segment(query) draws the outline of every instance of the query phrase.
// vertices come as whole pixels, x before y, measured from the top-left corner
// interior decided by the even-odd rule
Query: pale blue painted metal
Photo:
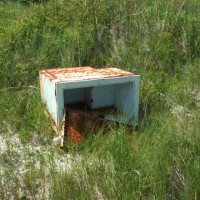
[[[139,86],[140,76],[119,69],[113,68],[104,68],[99,73],[97,68],[94,74],[93,68],[87,67],[78,68],[68,68],[71,70],[69,74],[67,67],[65,71],[60,69],[46,70],[40,71],[40,79],[41,95],[52,118],[57,126],[59,132],[61,129],[62,124],[62,120],[64,113],[64,104],[74,103],[84,101],[93,109],[111,106],[115,106],[120,112],[120,116],[113,116],[109,115],[105,116],[105,119],[117,121],[124,123],[133,125],[137,125],[138,121],[139,97]],[[66,73],[67,70],[68,75],[62,76],[62,73]],[[114,76],[111,72],[115,73],[117,70],[117,72]],[[86,71],[87,73],[85,77],[83,76]],[[55,77],[51,74],[56,73]],[[110,75],[106,73],[108,71]]]

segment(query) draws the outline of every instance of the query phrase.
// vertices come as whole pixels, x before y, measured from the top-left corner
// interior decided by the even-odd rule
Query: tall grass
[[[199,146],[200,124],[200,67],[200,25],[199,2],[194,0],[189,1],[172,1],[162,0],[153,1],[123,0],[115,1],[63,0],[55,1],[51,0],[45,3],[34,3],[24,4],[19,2],[5,1],[0,6],[0,128],[2,138],[8,136],[8,148],[1,152],[0,166],[1,170],[0,195],[2,199],[16,198],[29,199],[33,198],[40,199],[185,199],[199,199],[200,195],[199,179],[200,167]],[[40,99],[38,79],[38,69],[77,66],[90,65],[94,67],[109,66],[115,66],[141,75],[140,103],[140,122],[138,127],[111,126],[105,137],[100,133],[94,136],[93,134],[84,142],[75,146],[66,143],[66,149],[62,151],[50,145],[51,132],[50,123],[43,113],[43,106]],[[21,145],[19,153],[25,148],[24,160],[28,160],[21,179],[8,175],[19,169],[21,158],[9,142],[10,137],[16,134],[20,137]],[[70,170],[60,170],[68,167],[65,161],[60,169],[56,168],[59,157],[67,161],[69,155],[73,157]],[[37,145],[41,145],[42,151],[37,151]],[[5,181],[14,183],[7,187]],[[31,143],[35,150],[27,148]],[[35,166],[36,162],[40,162],[40,167]]]

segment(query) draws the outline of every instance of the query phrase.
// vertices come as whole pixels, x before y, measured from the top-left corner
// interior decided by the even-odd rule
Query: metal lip
[[[89,66],[85,66],[83,67],[76,67],[66,68],[48,69],[39,71],[39,74],[42,75],[42,74],[52,81],[57,82],[74,82],[88,80],[104,79],[117,77],[130,76],[134,76],[134,74],[114,67],[93,68]]]

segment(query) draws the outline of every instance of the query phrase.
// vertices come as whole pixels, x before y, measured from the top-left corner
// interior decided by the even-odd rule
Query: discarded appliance
[[[46,105],[48,111],[58,133],[61,133],[61,144],[66,130],[70,139],[75,140],[73,137],[74,133],[77,137],[83,128],[75,123],[85,124],[88,118],[95,126],[94,120],[101,128],[103,123],[100,119],[109,120],[132,125],[137,125],[138,121],[139,90],[139,84],[140,76],[117,68],[94,68],[86,66],[87,67],[81,67],[65,68],[41,70],[39,74],[41,94],[42,98]],[[78,141],[84,139],[84,136],[80,135]],[[86,110],[86,106],[89,113],[84,114]],[[65,124],[69,124],[66,129]],[[94,115],[93,111],[97,111]]]

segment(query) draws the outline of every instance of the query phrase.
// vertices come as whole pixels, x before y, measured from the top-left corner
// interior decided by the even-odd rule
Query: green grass
[[[27,4],[5,0],[0,6],[0,137],[0,179],[0,199],[30,199],[34,197],[38,199],[161,199],[199,199],[200,195],[200,122],[200,23],[199,2],[195,0],[189,1],[179,1],[175,6],[174,1],[160,0],[154,1],[146,0],[141,2],[136,0],[125,1],[103,0],[99,1],[65,0],[56,1],[52,0],[44,4],[36,3]],[[94,136],[91,132],[89,139],[78,145],[66,144],[63,150],[51,144],[52,132],[49,119],[43,114],[44,106],[41,102],[38,79],[38,71],[47,68],[68,67],[90,65],[94,67],[109,66],[115,66],[141,75],[140,100],[140,122],[138,127],[127,127],[123,125],[118,126],[112,125],[105,137],[100,133]]]

